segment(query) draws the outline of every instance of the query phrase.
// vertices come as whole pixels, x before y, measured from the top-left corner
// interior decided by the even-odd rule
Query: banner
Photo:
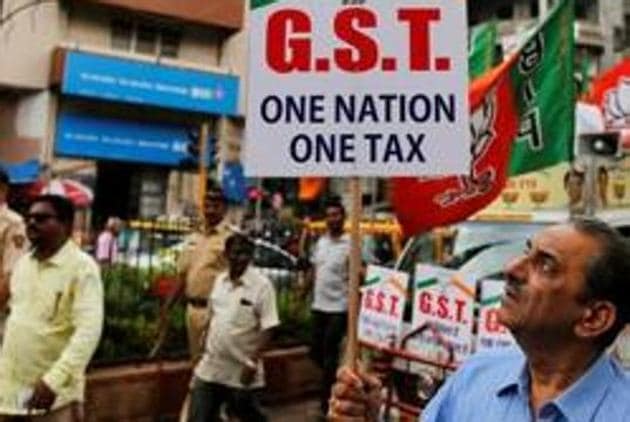
[[[382,348],[389,348],[398,346],[406,299],[409,277],[407,273],[370,265],[367,269],[366,280],[361,290],[362,298],[359,316],[358,337],[360,341],[370,345]]]
[[[509,332],[506,327],[499,323],[498,318],[498,310],[501,305],[501,300],[504,293],[505,282],[500,280],[491,280],[489,279],[481,281],[478,325],[475,352],[515,345],[515,340]]]
[[[470,150],[466,142],[469,128],[467,40],[466,3],[447,0],[390,0],[359,4],[314,0],[279,0],[275,1],[253,1],[250,16],[249,94],[246,132],[245,167],[249,177],[337,177],[360,176],[372,177],[468,174],[470,167]]]
[[[459,364],[472,353],[472,340],[474,299],[475,289],[474,278],[470,275],[459,274],[455,271],[439,267],[420,264],[416,268],[414,281],[415,285],[412,318],[412,329],[416,330],[428,324],[436,330],[429,329],[420,336],[414,337],[408,350],[422,358],[431,360],[444,361],[447,356],[447,352],[450,346],[454,354],[454,363]]]

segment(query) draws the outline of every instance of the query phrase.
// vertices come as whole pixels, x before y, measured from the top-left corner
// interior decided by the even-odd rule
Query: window
[[[131,51],[141,54],[149,55],[153,56],[157,55],[165,57],[174,58],[178,57],[182,37],[182,33],[180,29],[148,22],[137,22],[127,19],[116,18],[111,21],[111,48],[116,50]]]
[[[626,14],[624,17],[624,21],[625,25],[624,24],[625,33],[624,40],[625,48],[629,47],[630,45],[630,14]]]
[[[576,19],[581,20],[587,20],[593,22],[599,22],[598,9],[598,1],[590,0],[576,0],[575,5],[575,15]]]
[[[180,31],[172,29],[163,29],[161,32],[160,55],[164,57],[174,58],[178,58],[179,49],[182,35]]]
[[[539,16],[539,0],[530,0],[529,8],[530,12],[530,17],[534,18]]]
[[[111,49],[129,51],[131,48],[133,29],[133,25],[131,21],[123,19],[113,19],[111,25]]]
[[[506,5],[498,8],[497,11],[497,18],[504,20],[513,19],[514,15],[514,6],[515,5],[511,4],[510,5]]]
[[[137,26],[136,40],[135,51],[138,53],[150,55],[154,55],[156,52],[158,37],[158,32],[155,26],[145,24],[141,24]]]

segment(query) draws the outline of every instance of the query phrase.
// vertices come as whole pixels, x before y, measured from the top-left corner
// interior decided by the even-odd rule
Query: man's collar
[[[67,258],[74,246],[73,240],[69,239],[63,244],[63,246],[58,249],[56,253],[52,256],[42,261],[55,266],[61,266]],[[34,256],[33,254],[33,258],[36,259]]]
[[[551,402],[570,422],[586,420],[591,420],[594,412],[605,395],[609,386],[615,380],[610,357],[604,353],[595,362],[586,373],[558,397]],[[496,392],[499,397],[509,394],[516,393],[528,399],[530,379],[527,362],[524,355],[518,366],[521,370],[510,373],[498,386]]]
[[[228,222],[226,218],[225,217],[222,221],[215,226],[206,228],[205,233],[207,235],[215,234],[224,232],[228,230],[229,226]]]
[[[513,372],[509,372],[503,381],[499,382],[496,391],[497,396],[502,396],[509,393],[514,393],[527,394],[527,390],[529,385],[529,377],[527,361],[524,355],[519,355],[518,360],[514,366],[514,367],[519,369]]]
[[[603,353],[582,376],[557,398],[553,401],[569,422],[587,420],[592,420],[593,414],[605,396],[610,385],[614,383],[615,377],[610,356],[605,353]]]

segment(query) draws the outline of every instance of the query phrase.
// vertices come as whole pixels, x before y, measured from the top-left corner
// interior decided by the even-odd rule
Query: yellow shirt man
[[[204,233],[195,233],[188,237],[184,248],[178,262],[178,271],[185,284],[185,292],[187,304],[187,319],[186,317],[190,353],[194,362],[201,354],[202,347],[201,342],[207,322],[207,299],[211,291],[215,278],[227,268],[227,262],[224,256],[224,248],[226,239],[230,236],[231,232],[225,219],[222,223]]]
[[[98,265],[72,241],[68,241],[57,253],[45,261],[38,261],[31,253],[22,257],[17,263],[10,280],[10,303],[11,310],[7,323],[3,348],[0,352],[0,414],[11,415],[23,415],[27,413],[25,402],[29,398],[36,383],[41,379],[58,395],[51,410],[58,409],[75,402],[82,402],[84,397],[85,370],[96,348],[101,336],[103,320],[103,290]]]
[[[27,252],[28,242],[25,235],[25,225],[21,216],[10,209],[5,203],[0,206],[0,297],[4,294],[8,288],[9,280],[10,275],[18,259]],[[0,310],[0,347],[2,342],[5,320],[5,316],[4,311]]]

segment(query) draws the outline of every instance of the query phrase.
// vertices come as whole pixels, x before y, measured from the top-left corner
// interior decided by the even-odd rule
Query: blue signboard
[[[62,112],[58,118],[55,145],[55,151],[57,155],[91,159],[104,159],[179,167],[191,161],[188,147],[191,141],[191,127],[153,123],[145,123]]]
[[[239,79],[235,76],[169,67],[163,65],[104,56],[82,52],[68,51],[66,56],[63,79],[61,89],[63,93],[93,98],[137,104],[143,104],[212,114],[229,115],[236,115],[238,106]]]
[[[20,163],[13,163],[11,164],[0,161],[0,167],[8,173],[11,183],[29,183],[38,179],[40,170],[40,163],[36,160],[30,160]]]

